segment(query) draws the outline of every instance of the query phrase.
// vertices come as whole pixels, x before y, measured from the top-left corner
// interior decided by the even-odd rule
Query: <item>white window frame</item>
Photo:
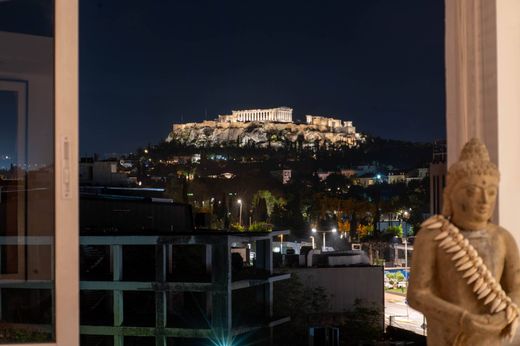
[[[48,345],[67,346],[79,346],[80,331],[79,308],[79,175],[78,167],[79,163],[78,100],[78,65],[79,61],[78,50],[79,37],[78,18],[79,14],[78,0],[55,0],[55,159],[55,178],[56,184],[55,213],[56,223],[55,252],[55,320],[56,342]]]
[[[78,113],[78,0],[55,0],[55,34],[54,38],[55,88],[54,96],[55,114],[55,257],[54,265],[55,275],[55,342],[44,343],[4,344],[8,346],[79,346],[80,331],[79,326],[79,212],[79,175],[78,168],[79,156]]]

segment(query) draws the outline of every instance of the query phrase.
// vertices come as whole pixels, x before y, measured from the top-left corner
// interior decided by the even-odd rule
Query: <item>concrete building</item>
[[[79,172],[80,182],[81,185],[96,185],[119,186],[125,186],[129,184],[128,176],[125,174],[120,172],[118,168],[119,164],[119,161],[98,161],[92,158],[82,158],[80,162]]]
[[[333,317],[328,319],[328,323],[339,325],[343,324],[341,316],[344,312],[351,311],[359,301],[364,306],[374,308],[381,312],[380,318],[377,322],[381,331],[384,327],[384,268],[380,266],[374,266],[368,265],[368,258],[365,252],[356,250],[350,251],[322,252],[306,247],[302,247],[298,255],[285,255],[287,263],[290,256],[299,257],[298,266],[285,268],[291,275],[296,276],[306,289],[323,288],[330,300],[328,310],[323,312],[324,316]]]
[[[330,312],[343,312],[348,311],[354,307],[356,300],[360,300],[368,304],[374,304],[384,310],[384,278],[382,266],[345,266],[343,267],[323,267],[301,268],[290,268],[289,273],[297,275],[305,286],[310,288],[319,287],[325,288],[330,297]],[[381,319],[381,327],[383,329],[384,319]]]
[[[275,122],[292,123],[292,113],[293,109],[286,107],[276,107],[278,108],[262,109],[237,110],[233,110],[231,115],[219,115],[218,120],[220,122],[251,122],[255,121],[260,122]]]
[[[406,183],[408,184],[413,181],[420,181],[427,177],[428,177],[429,172],[429,168],[417,168],[410,171],[406,174]]]
[[[337,172],[329,171],[318,171],[316,172],[315,173],[318,178],[319,178],[320,182],[322,182],[326,180],[329,176],[336,173]]]
[[[389,173],[387,177],[388,179],[388,184],[393,184],[402,183],[406,182],[406,177],[405,173],[401,172],[392,172],[394,173]]]
[[[353,179],[353,183],[356,185],[360,185],[366,188],[367,187],[376,184],[377,180],[377,177],[370,173],[366,173],[366,174],[356,177]]]
[[[283,170],[278,170],[272,171],[270,172],[272,176],[281,181],[284,185],[289,183],[291,179],[292,175],[292,170],[290,169],[281,169]]]
[[[275,317],[273,313],[273,282],[290,278],[290,274],[276,274],[273,269],[272,252],[272,239],[289,231],[242,233],[219,231],[198,231],[193,228],[190,205],[138,198],[89,195],[81,204],[81,217],[80,258],[81,342],[88,345],[104,340],[115,345],[170,345],[192,345],[221,344],[227,338],[261,334],[263,338],[269,338],[272,328],[288,321],[288,317]],[[255,259],[245,258],[238,249],[255,249]],[[121,218],[121,210],[133,215],[128,222]],[[93,221],[92,214],[96,210],[97,216]]]

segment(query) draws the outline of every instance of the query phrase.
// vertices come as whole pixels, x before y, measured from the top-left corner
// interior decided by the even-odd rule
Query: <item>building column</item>
[[[479,137],[488,147],[492,161],[498,164],[501,174],[501,180],[495,221],[510,231],[520,244],[520,220],[517,215],[517,207],[520,203],[520,161],[517,156],[520,151],[520,98],[518,94],[520,87],[520,0],[446,0],[445,4],[446,14],[446,72],[448,165],[456,161],[463,144],[472,137]]]
[[[211,327],[216,334],[227,336],[231,332],[232,326],[232,293],[231,284],[232,280],[231,259],[231,245],[227,236],[224,236],[212,245],[211,254],[211,260],[212,282],[213,288],[211,292],[211,301],[210,305],[211,313]]]
[[[122,245],[113,245],[110,247],[111,255],[112,275],[112,279],[115,283],[123,280],[123,256]],[[124,310],[123,303],[123,291],[119,290],[113,290],[113,312],[114,318],[113,323],[114,327],[122,327],[123,325]],[[114,340],[114,346],[123,346],[124,340],[123,334],[122,336],[120,332],[118,332],[113,336]]]

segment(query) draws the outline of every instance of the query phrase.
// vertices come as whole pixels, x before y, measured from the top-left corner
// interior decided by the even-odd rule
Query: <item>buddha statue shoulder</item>
[[[427,320],[427,341],[429,346],[453,345],[462,346],[487,346],[502,345],[505,340],[513,337],[517,329],[520,313],[518,306],[520,302],[520,258],[515,240],[508,231],[490,221],[494,211],[500,177],[497,167],[490,161],[487,149],[478,139],[472,139],[463,147],[459,160],[449,168],[444,193],[443,214],[430,217],[422,224],[415,241],[407,298],[410,306],[424,314]]]

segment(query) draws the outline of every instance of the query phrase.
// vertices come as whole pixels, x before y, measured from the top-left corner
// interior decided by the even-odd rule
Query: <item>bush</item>
[[[391,226],[387,228],[386,232],[387,234],[391,234],[394,236],[398,237],[402,237],[403,235],[403,230],[401,225],[397,226]]]
[[[230,225],[230,231],[237,232],[244,232],[246,228],[238,223],[234,223]]]
[[[271,224],[264,222],[258,222],[251,224],[248,229],[248,231],[253,232],[271,232],[273,227],[272,226]]]

